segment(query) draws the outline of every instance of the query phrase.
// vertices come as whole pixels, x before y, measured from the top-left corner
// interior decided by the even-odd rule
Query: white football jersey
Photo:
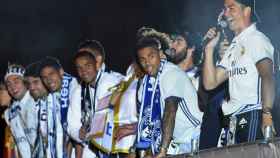
[[[181,144],[190,144],[193,137],[194,133],[199,132],[200,127],[203,113],[199,110],[197,93],[195,88],[191,81],[185,72],[183,71],[177,66],[169,62],[167,62],[164,67],[159,79],[160,88],[161,96],[162,114],[164,111],[165,103],[165,99],[166,99],[172,96],[183,98],[179,104],[175,120],[175,126],[173,134],[173,142]],[[141,86],[138,92],[138,99],[142,98],[142,94],[143,86]],[[176,154],[184,153],[189,152],[190,148],[177,152]],[[169,154],[174,154],[173,152]]]
[[[261,109],[261,81],[256,65],[259,62],[265,59],[269,59],[273,60],[274,49],[270,41],[264,34],[257,30],[257,29],[254,23],[244,31],[234,38],[232,42],[218,66],[225,69],[229,78],[229,85],[230,101],[222,106],[223,111],[225,115],[231,114],[241,109],[248,104],[252,104],[259,105],[254,108],[256,109]]]
[[[79,131],[82,126],[81,117],[82,119],[81,112],[81,99],[82,101],[81,92],[81,87],[80,85],[74,89],[73,94],[70,100],[70,105],[69,107],[67,121],[68,119],[68,126],[67,130],[69,135],[75,140],[78,142],[82,142],[79,137]],[[96,94],[95,100],[96,105],[98,104],[98,100],[106,96],[108,93],[109,88],[110,88],[116,85],[121,81],[123,76],[117,75],[112,74],[107,72],[103,72],[98,83],[97,89],[96,93],[95,92],[96,88],[92,87],[90,89],[90,94],[92,98],[95,94]],[[83,158],[90,157],[95,157],[95,155],[92,151],[88,150],[89,151],[84,151],[83,156]],[[87,145],[84,146],[87,148]],[[106,128],[105,131],[107,130]]]

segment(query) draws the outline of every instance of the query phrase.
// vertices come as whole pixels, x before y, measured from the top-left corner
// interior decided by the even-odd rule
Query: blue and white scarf
[[[57,130],[56,111],[56,104],[54,95],[52,94],[48,100],[46,105],[48,112],[47,114],[48,118],[48,132],[47,130],[48,136],[48,145],[50,149],[51,158],[57,158],[58,156],[56,145],[57,143]]]
[[[44,155],[46,155],[48,146],[47,141],[43,141],[47,139],[48,139],[48,101],[48,97],[44,98],[42,98],[38,101],[39,109],[39,132],[38,132],[40,136],[41,138],[42,136],[43,142],[43,149]]]
[[[60,108],[61,118],[61,122],[63,129],[64,132],[63,137],[63,158],[67,158],[67,155],[66,146],[68,139],[67,132],[67,115],[70,102],[70,84],[73,78],[70,74],[64,73],[62,81],[61,89],[60,94]]]
[[[68,129],[67,128],[67,115],[70,99],[70,84],[73,78],[72,76],[66,73],[64,73],[62,83],[61,90],[60,94],[61,94],[60,98],[61,114],[61,122],[64,130]]]
[[[162,72],[164,66],[166,62],[165,60],[162,60],[160,66],[156,79],[148,75],[144,76],[143,89],[142,96],[140,113],[138,127],[138,136],[136,146],[137,148],[146,149],[151,148],[154,154],[159,152],[159,146],[160,148],[162,134],[161,125],[162,112],[161,107],[161,96],[159,82],[159,77]]]
[[[69,97],[70,95],[70,84],[72,80],[72,76],[66,73],[64,73],[61,87],[59,101],[60,107],[61,123],[63,130],[63,147],[61,147],[63,150],[63,158],[67,158],[67,152],[65,146],[66,146],[67,138],[66,129],[67,131],[67,116],[70,99]],[[51,158],[57,158],[60,153],[57,150],[57,103],[56,99],[55,94],[52,94],[48,101],[46,106],[48,107],[48,134],[51,136],[48,136],[48,140],[50,147]],[[50,107],[47,106],[52,106]]]

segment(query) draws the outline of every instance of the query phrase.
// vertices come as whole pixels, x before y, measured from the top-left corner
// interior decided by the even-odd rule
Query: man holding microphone
[[[273,59],[274,49],[269,39],[261,32],[256,29],[256,24],[253,22],[258,20],[255,8],[255,0],[224,0],[225,10],[225,14],[224,15],[229,25],[230,30],[234,32],[235,36],[220,62],[216,67],[213,61],[213,52],[219,41],[221,33],[215,28],[211,28],[204,37],[208,41],[205,47],[205,59],[203,69],[203,81],[205,88],[209,90],[215,88],[229,78],[229,87],[230,99],[228,103],[222,106],[223,112],[230,120],[228,123],[229,128],[223,131],[222,135],[226,138],[224,144],[228,145],[245,142],[251,142],[263,137],[262,132],[267,127],[272,128],[273,124],[271,112],[275,94],[274,90],[273,67]]]

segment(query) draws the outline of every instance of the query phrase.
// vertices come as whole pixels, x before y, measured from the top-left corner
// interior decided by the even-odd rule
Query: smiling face
[[[60,90],[62,82],[63,71],[62,69],[58,70],[52,67],[48,66],[46,67],[44,67],[41,72],[41,77],[43,82],[47,89],[51,92],[55,92]]]
[[[8,76],[5,82],[5,83],[7,87],[7,89],[9,93],[13,98],[17,100],[21,100],[24,96],[27,90],[27,89],[25,85],[22,77],[17,75],[12,75]]]
[[[160,52],[154,48],[152,47],[145,47],[141,49],[140,49],[137,51],[138,59],[145,72],[149,75],[154,76],[156,76],[159,68],[160,66]]]
[[[78,50],[78,52],[82,52],[85,51],[90,52],[94,55],[96,62],[96,69],[99,70],[102,66],[102,65],[104,62],[103,56],[101,55],[100,51],[99,51],[95,49],[84,47],[86,48],[82,48]]]
[[[229,26],[230,29],[236,33],[234,34],[238,34],[241,32],[250,24],[250,20],[251,10],[250,8],[243,5],[235,0],[226,0],[224,1],[225,11],[225,16],[228,22]]]
[[[82,81],[86,82],[84,83],[89,83],[89,84],[95,81],[97,73],[96,65],[96,61],[92,58],[85,56],[80,56],[82,57],[78,57],[75,61],[75,64],[77,72]]]
[[[47,95],[47,91],[40,78],[39,77],[35,77],[29,76],[27,78],[26,76],[28,88],[32,97],[36,100],[40,98],[42,98],[42,97]]]

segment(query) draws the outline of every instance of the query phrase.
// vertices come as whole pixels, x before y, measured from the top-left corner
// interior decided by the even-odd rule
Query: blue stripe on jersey
[[[268,57],[265,57],[257,61],[255,65],[256,65],[264,60],[270,60],[272,62],[274,61],[272,59]]]
[[[251,140],[252,131],[252,127],[253,123],[252,124],[253,120],[253,115],[251,112],[250,119],[249,127],[248,140],[246,141],[250,142]]]
[[[194,123],[193,121],[187,113],[185,109],[182,104],[183,103],[179,103],[180,108],[181,106],[182,111],[188,119],[193,126],[196,127],[195,121]]]
[[[219,67],[223,69],[227,70],[227,68],[219,64],[216,66],[218,68]]]
[[[195,127],[199,125],[200,123],[200,121],[193,116],[190,111],[188,107],[186,102],[184,102],[186,101],[182,99],[181,102],[183,106],[182,105],[182,109],[183,107],[186,113],[189,117],[191,119],[193,119],[191,120],[195,123]]]
[[[254,122],[253,126],[253,130],[252,133],[253,131],[252,135],[253,133],[252,137],[252,141],[254,141],[256,136],[256,132],[257,122],[257,111],[255,110],[253,111],[254,115],[254,119],[253,124]]]
[[[187,110],[186,106],[182,101],[181,105],[183,105],[181,107],[184,112],[184,113],[192,124],[193,124],[194,127],[198,126],[198,124],[195,120]]]
[[[252,137],[253,131],[252,133],[253,129],[252,131],[253,127],[254,121],[254,113],[252,112],[251,111],[250,118],[249,130],[248,133],[249,131],[248,135],[249,133],[248,138],[248,142],[251,142],[252,141]]]
[[[262,108],[261,105],[262,104],[248,104],[246,105],[245,105],[241,107],[235,112],[234,111],[233,115],[237,115],[240,114],[254,110],[258,110]]]
[[[253,141],[257,140],[256,139],[256,137],[258,126],[259,114],[257,110],[253,111],[256,113],[255,123],[254,126],[255,124],[254,129],[254,139],[253,137],[254,140]]]
[[[251,119],[250,121],[248,137],[248,142],[251,142],[256,140],[257,129],[258,127],[259,114],[257,110],[253,110],[255,111],[252,111],[250,115],[251,115],[250,119]]]
[[[198,127],[199,124],[200,125],[201,122],[191,113],[188,107],[186,101],[185,103],[185,99],[183,102],[184,102],[186,110],[187,110],[189,114],[193,119],[196,123]]]
[[[258,100],[257,98],[257,104],[261,103],[260,102],[260,84],[261,84],[260,80],[260,76],[258,76],[257,90],[257,96]]]

